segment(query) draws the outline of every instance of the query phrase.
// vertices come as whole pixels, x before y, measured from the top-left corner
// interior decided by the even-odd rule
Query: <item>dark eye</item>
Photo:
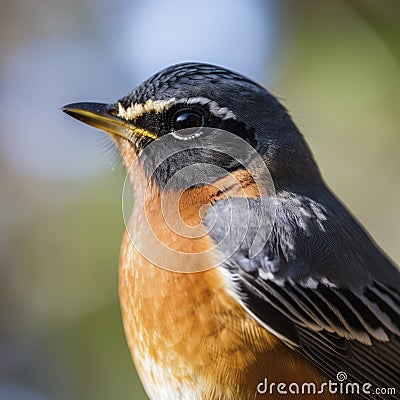
[[[193,110],[182,110],[175,113],[173,117],[173,129],[176,131],[183,129],[192,128],[200,128],[203,124],[203,119],[202,115],[198,112]]]

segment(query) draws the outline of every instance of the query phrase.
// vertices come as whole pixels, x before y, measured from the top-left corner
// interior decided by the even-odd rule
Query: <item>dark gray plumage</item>
[[[352,382],[369,382],[378,387],[399,387],[400,355],[399,336],[400,282],[398,270],[369,237],[354,218],[321,182],[313,191],[279,191],[274,199],[236,199],[218,202],[213,206],[215,223],[211,234],[218,243],[227,234],[230,239],[223,242],[230,245],[224,250],[228,253],[237,248],[233,255],[224,265],[231,275],[236,290],[242,301],[243,306],[290,346],[297,349],[323,369],[333,379],[339,371],[345,371]],[[266,214],[272,230],[267,229],[266,245],[255,257],[250,258],[248,252],[262,213]],[[233,220],[243,218],[243,209],[248,209],[251,226],[243,241],[240,227],[227,223],[233,213]],[[365,398],[375,399],[380,397],[375,394]],[[244,201],[249,202],[249,207],[244,207]]]

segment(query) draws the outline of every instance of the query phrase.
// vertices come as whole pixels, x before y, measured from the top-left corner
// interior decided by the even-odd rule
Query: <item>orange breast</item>
[[[318,370],[298,353],[292,350],[253,319],[241,306],[231,293],[231,285],[220,267],[193,273],[182,273],[169,271],[156,266],[136,250],[126,233],[121,247],[119,287],[123,321],[130,350],[138,372],[148,394],[153,400],[176,399],[232,399],[292,398],[288,396],[274,396],[257,393],[257,386],[267,378],[269,382],[321,382],[325,380]],[[189,255],[214,245],[208,236],[193,240],[180,240],[159,218],[158,208],[153,203],[154,211],[150,215],[158,236],[176,249],[188,253],[188,263],[193,259]],[[214,265],[211,253],[205,253],[203,257],[195,259],[200,262],[203,270]],[[186,222],[197,223],[198,209],[192,212],[187,205],[184,210]],[[143,213],[133,211],[133,229],[140,226]],[[147,237],[138,235],[136,241],[146,241]],[[296,396],[296,398],[315,398],[315,396]],[[153,252],[161,251],[154,244]],[[319,395],[320,400],[331,397]]]

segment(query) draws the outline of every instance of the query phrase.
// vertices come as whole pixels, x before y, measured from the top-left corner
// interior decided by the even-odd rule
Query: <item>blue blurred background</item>
[[[121,208],[121,199],[124,171],[106,136],[63,115],[58,109],[64,104],[77,101],[111,102],[124,95],[154,72],[172,63],[184,61],[204,61],[222,65],[247,75],[261,83],[282,99],[309,142],[328,183],[364,224],[377,241],[398,264],[400,260],[400,167],[400,3],[395,0],[303,1],[275,0],[132,1],[90,0],[1,1],[0,28],[0,183],[0,255],[0,400],[83,399],[146,399],[134,370],[123,334],[117,297],[117,269],[120,240],[124,229]]]

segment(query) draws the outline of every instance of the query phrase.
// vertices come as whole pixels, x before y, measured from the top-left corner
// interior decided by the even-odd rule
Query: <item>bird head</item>
[[[134,160],[139,159],[145,170],[159,186],[164,187],[177,172],[190,166],[189,181],[195,176],[196,185],[220,179],[224,174],[244,169],[243,164],[253,157],[247,149],[238,156],[238,150],[251,148],[260,156],[270,173],[277,189],[307,181],[319,181],[319,172],[308,147],[286,110],[276,98],[262,87],[244,76],[220,67],[198,63],[184,63],[169,67],[155,74],[126,96],[112,104],[90,103],[76,103],[65,106],[62,110],[74,118],[107,132],[114,140],[128,169]],[[176,186],[188,185],[187,176],[173,181]],[[204,164],[216,166],[210,169],[204,168]]]

